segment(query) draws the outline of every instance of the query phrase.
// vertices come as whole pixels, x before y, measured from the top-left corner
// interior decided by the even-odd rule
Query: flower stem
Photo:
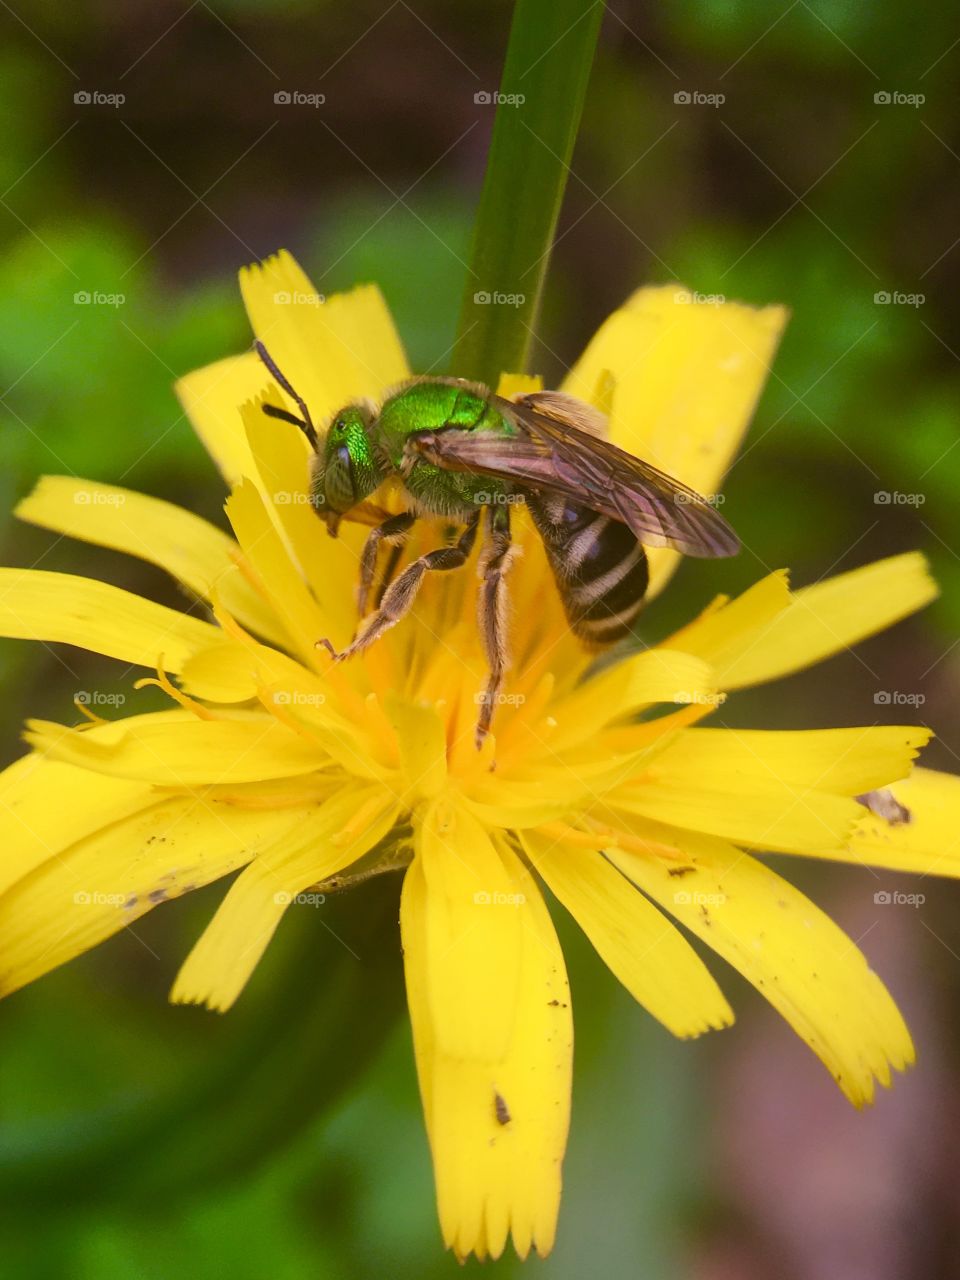
[[[492,140],[475,227],[453,361],[453,373],[495,385],[500,373],[525,371],[577,131],[604,7],[603,0],[517,0],[499,95],[477,94],[478,101],[495,98],[497,104]]]

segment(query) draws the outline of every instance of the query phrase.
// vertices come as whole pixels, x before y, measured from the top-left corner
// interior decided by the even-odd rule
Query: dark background
[[[960,769],[957,517],[960,356],[957,85],[960,27],[943,4],[680,1],[668,7],[614,2],[606,18],[558,234],[534,365],[554,385],[601,320],[640,282],[679,279],[700,293],[790,305],[794,317],[745,450],[726,484],[726,510],[753,551],[727,566],[686,565],[650,623],[658,632],[688,616],[718,589],[740,589],[768,569],[789,564],[799,584],[913,546],[930,553],[944,597],[921,617],[801,677],[732,699],[721,712],[727,723],[795,727],[922,719],[939,732],[929,761]],[[41,472],[75,473],[167,496],[220,520],[221,484],[171,396],[173,378],[250,342],[234,279],[237,266],[286,245],[325,293],[374,278],[392,306],[415,369],[445,367],[493,115],[474,95],[496,89],[511,15],[506,3],[318,4],[233,0],[76,6],[15,0],[0,10],[0,520],[5,563],[95,574],[173,603],[177,593],[153,570],[16,525],[7,514]],[[855,1114],[805,1047],[751,989],[721,974],[739,1010],[736,1028],[693,1045],[674,1042],[625,996],[562,921],[578,1014],[574,1118],[558,1249],[541,1273],[735,1280],[876,1280],[959,1275],[956,1012],[960,998],[960,897],[953,885],[776,860],[850,931],[903,1004],[919,1047],[920,1065],[872,1110]],[[212,1179],[130,1205],[109,1185],[67,1176],[55,1191],[25,1185],[3,1221],[3,1272],[24,1277],[312,1276],[455,1275],[456,1263],[441,1251],[406,1024],[333,1109],[306,1090],[287,1099],[293,1122],[232,1180]],[[220,889],[163,911],[4,1006],[0,1079],[4,1126],[13,1145],[43,1122],[57,1143],[67,1123],[186,1075],[228,1034],[221,1019],[163,1005],[177,965],[218,898]],[[0,644],[5,761],[19,754],[19,722],[30,713],[71,721],[77,688],[112,689],[110,665],[73,650]],[[247,1031],[276,1009],[276,991],[305,1015],[339,944],[307,912],[294,913],[236,1014]],[[237,1090],[243,1113],[287,1092],[282,1065]],[[902,886],[926,896],[920,907],[875,904],[875,891]],[[326,95],[322,107],[274,102],[279,92]],[[329,1027],[329,1052],[350,1055],[351,1034]],[[121,302],[76,302],[80,293],[123,296]],[[81,95],[124,95],[123,103],[75,101]],[[145,1137],[136,1159],[149,1166],[154,1145]]]

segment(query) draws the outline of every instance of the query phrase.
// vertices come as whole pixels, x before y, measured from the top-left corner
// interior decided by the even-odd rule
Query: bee
[[[482,527],[478,622],[490,670],[485,690],[478,696],[477,747],[487,737],[507,672],[507,573],[512,559],[510,510],[518,501],[525,505],[542,540],[571,630],[589,647],[602,651],[629,635],[644,602],[649,576],[645,547],[668,547],[695,558],[735,555],[741,544],[727,521],[698,493],[611,443],[606,437],[606,419],[597,409],[565,393],[548,390],[505,399],[479,383],[447,377],[422,377],[402,384],[378,406],[365,402],[348,404],[334,414],[321,440],[305,404],[259,341],[254,346],[275,381],[297,405],[300,415],[267,402],[263,412],[299,426],[313,449],[310,500],[333,536],[343,518],[371,519],[369,499],[390,479],[399,480],[407,509],[397,514],[380,513],[361,554],[358,600],[361,623],[353,640],[341,652],[321,640],[338,662],[367,649],[410,611],[425,574],[455,570],[466,564]],[[443,517],[460,528],[456,541],[423,554],[394,577],[405,540],[419,517]],[[393,548],[384,578],[369,610],[381,545]]]

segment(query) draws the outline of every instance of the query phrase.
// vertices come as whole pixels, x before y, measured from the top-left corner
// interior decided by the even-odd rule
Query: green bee
[[[365,650],[409,611],[426,572],[459,569],[468,559],[483,521],[479,621],[490,671],[475,730],[478,748],[489,730],[507,669],[505,577],[511,560],[510,506],[524,502],[543,541],[570,626],[589,647],[606,648],[630,634],[648,586],[646,547],[668,547],[695,557],[726,557],[739,551],[739,541],[726,520],[697,493],[606,440],[606,419],[596,409],[564,393],[544,391],[506,400],[480,384],[453,378],[425,377],[403,384],[379,405],[350,403],[334,415],[322,441],[306,406],[260,342],[255,348],[277,383],[299,407],[299,416],[272,404],[263,405],[266,414],[294,423],[303,431],[315,453],[311,473],[311,500],[333,535],[343,517],[370,518],[369,498],[390,478],[399,478],[409,509],[383,518],[372,530],[362,551],[358,595],[361,626],[352,642],[340,652],[321,640],[338,661]],[[404,542],[418,517],[444,517],[462,527],[456,542],[421,555],[394,578]],[[381,543],[393,548],[370,611]]]

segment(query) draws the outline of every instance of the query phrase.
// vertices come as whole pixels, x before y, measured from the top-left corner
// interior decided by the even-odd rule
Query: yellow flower
[[[459,1255],[499,1256],[509,1234],[521,1256],[553,1244],[571,1091],[572,1019],[565,968],[540,883],[572,913],[617,979],[678,1037],[729,1025],[734,1016],[715,979],[671,916],[753,982],[816,1052],[856,1105],[914,1057],[909,1034],[893,1001],[856,946],[810,901],[753,855],[764,850],[956,876],[960,781],[910,766],[928,731],[900,726],[775,733],[698,726],[729,692],[801,669],[906,616],[936,594],[920,555],[905,554],[792,593],[781,571],[732,600],[718,599],[678,634],[584,681],[589,660],[569,633],[538,539],[519,517],[521,556],[510,570],[512,666],[490,737],[477,752],[473,729],[486,666],[476,624],[472,572],[426,581],[412,614],[360,658],[335,666],[317,639],[345,645],[355,628],[354,589],[365,528],[346,523],[333,541],[307,502],[308,446],[295,427],[262,414],[263,399],[284,400],[252,352],[197,371],[178,386],[183,405],[232,489],[226,507],[234,538],[167,502],[67,477],[46,477],[17,510],[24,520],[161,565],[197,599],[183,614],[97,581],[39,570],[0,570],[0,633],[74,645],[155,671],[172,709],[74,728],[32,721],[26,736],[34,750],[0,776],[2,991],[11,992],[113,934],[160,902],[240,870],[174,983],[173,999],[225,1010],[236,1000],[292,900],[312,886],[380,866],[404,868],[401,921],[408,998],[444,1241]],[[785,318],[781,309],[699,305],[672,287],[641,289],[601,327],[563,386],[608,411],[614,440],[703,492],[715,492],[749,419]],[[241,275],[251,326],[321,422],[346,401],[382,395],[410,372],[380,293],[370,286],[319,303],[311,283],[286,253]],[[651,552],[654,596],[676,567],[673,552]],[[856,798],[890,786],[909,822],[885,798],[869,807]],[[437,543],[441,530],[424,523],[416,547]],[[504,392],[531,387],[533,380],[504,377]]]

